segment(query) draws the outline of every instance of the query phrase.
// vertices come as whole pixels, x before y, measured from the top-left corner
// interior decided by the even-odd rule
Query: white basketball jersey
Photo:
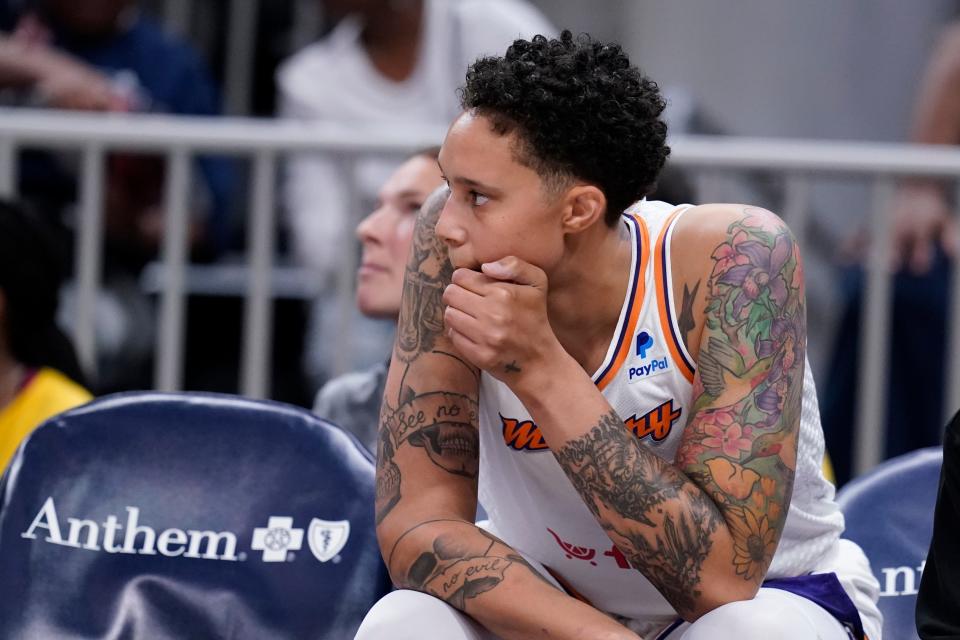
[[[628,618],[666,624],[676,619],[676,611],[638,570],[631,569],[569,482],[522,403],[505,384],[483,373],[480,388],[480,500],[489,515],[493,531],[511,545],[545,565],[567,590],[602,610]],[[641,201],[624,213],[623,222],[630,230],[633,248],[630,282],[615,334],[602,365],[593,375],[594,382],[641,444],[672,464],[690,411],[694,365],[683,344],[675,315],[670,267],[670,240],[676,221],[689,206],[676,207],[660,202]],[[813,382],[808,365],[805,373],[795,486],[782,538],[767,576],[771,578],[834,570],[821,564],[843,530],[843,518],[833,500],[833,486],[822,477],[823,439]]]

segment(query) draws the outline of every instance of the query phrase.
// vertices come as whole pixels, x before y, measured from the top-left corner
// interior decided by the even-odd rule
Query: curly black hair
[[[665,106],[656,83],[641,74],[618,44],[598,42],[586,34],[575,37],[566,29],[557,40],[538,35],[529,40],[517,39],[503,56],[482,57],[469,67],[465,84],[460,90],[461,107],[489,118],[498,135],[518,134],[517,160],[535,170],[549,185],[566,184],[572,177],[600,187],[607,200],[606,222],[613,227],[624,209],[653,190],[657,177],[671,149],[665,144],[666,126],[659,117]]]

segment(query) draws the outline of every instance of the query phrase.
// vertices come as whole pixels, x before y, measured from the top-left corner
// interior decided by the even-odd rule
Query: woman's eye
[[[474,191],[470,191],[469,196],[470,196],[470,200],[473,206],[481,206],[489,202],[489,198],[481,193]]]

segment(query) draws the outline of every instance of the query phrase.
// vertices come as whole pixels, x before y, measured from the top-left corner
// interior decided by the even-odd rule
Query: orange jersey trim
[[[677,218],[686,208],[677,208],[668,218],[661,230],[654,249],[654,266],[657,306],[662,329],[665,336],[672,359],[676,362],[683,376],[692,384],[694,377],[694,368],[684,354],[682,345],[674,327],[670,301],[673,293],[670,289],[670,284],[666,276],[668,247],[666,242],[669,232]]]
[[[636,328],[646,292],[646,275],[650,252],[650,243],[649,232],[645,222],[638,214],[629,217],[635,222],[637,231],[637,265],[633,277],[631,285],[634,289],[630,302],[627,320],[618,337],[618,346],[609,364],[595,381],[598,388],[602,391],[615,377],[631,351],[634,332]]]

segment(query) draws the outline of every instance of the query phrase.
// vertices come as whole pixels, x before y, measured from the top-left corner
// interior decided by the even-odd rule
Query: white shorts
[[[629,626],[647,640],[766,640],[773,638],[784,640],[849,640],[852,636],[837,618],[815,602],[788,590],[762,587],[753,599],[726,604],[702,616],[692,624],[679,620],[665,627],[655,628],[638,622]],[[354,640],[501,640],[472,618],[433,596],[410,590],[399,590],[386,595],[369,611]],[[866,636],[871,640],[881,640],[882,619],[875,603],[879,587],[861,550],[847,541],[841,540],[832,555],[842,557],[845,576],[843,589],[847,594],[854,593],[853,603],[859,611]],[[522,556],[548,581],[559,589],[564,590],[539,562],[521,552]],[[488,529],[488,523],[482,521],[477,525]],[[837,558],[829,558],[831,564],[837,564]]]
[[[706,614],[693,623],[679,622],[647,638],[659,640],[768,640],[773,637],[782,640],[849,640],[850,636],[841,624],[825,610],[807,599],[782,590],[762,588],[754,599],[724,605]],[[465,614],[434,597],[416,591],[400,590],[391,593],[377,603],[365,618],[356,636],[355,640],[500,640],[496,636]]]

